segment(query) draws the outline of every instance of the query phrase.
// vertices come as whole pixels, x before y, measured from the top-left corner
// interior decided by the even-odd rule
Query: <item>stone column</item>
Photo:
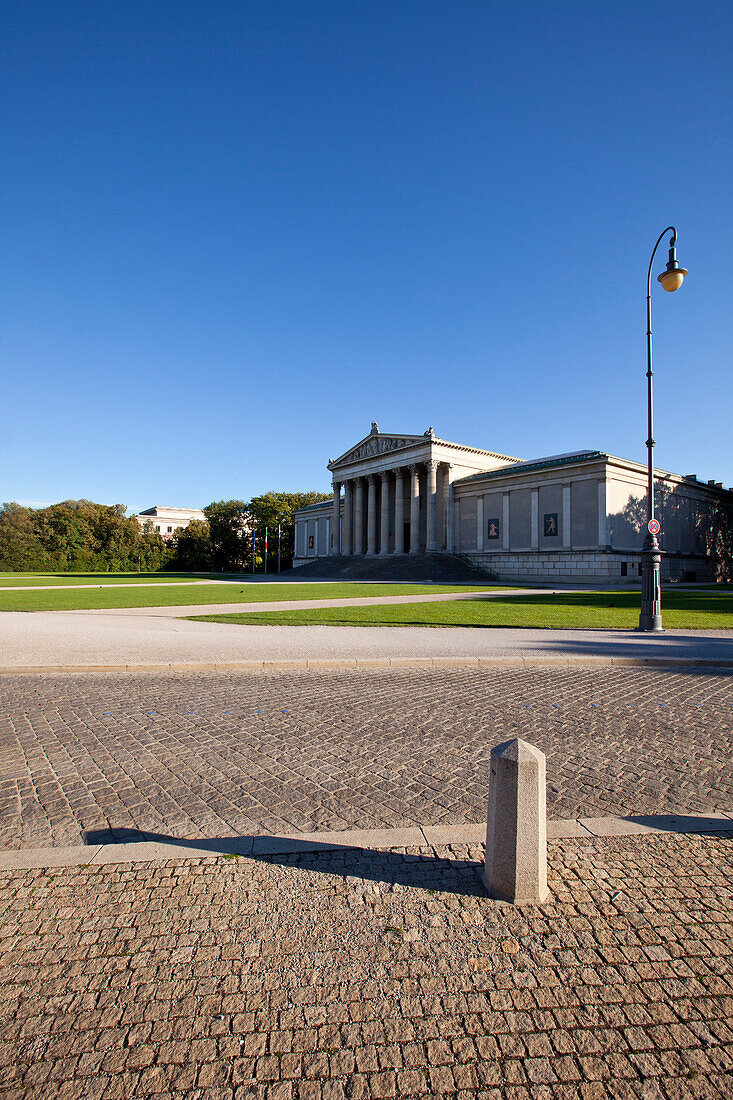
[[[443,543],[445,550],[449,552],[452,550],[452,478],[453,464],[445,463],[444,468],[443,499],[443,513],[445,529],[445,536]]]
[[[562,531],[562,544],[563,548],[571,548],[571,484],[563,484],[562,490],[563,494]]]
[[[539,549],[539,489],[533,488],[531,492],[530,538],[531,549]]]
[[[333,487],[334,497],[331,527],[332,540],[331,555],[339,555],[341,551],[340,542],[340,528],[341,482],[333,481]]]
[[[344,555],[349,556],[353,553],[352,525],[353,509],[353,480],[349,480],[344,483],[344,517],[342,537],[342,551]]]
[[[438,464],[437,460],[431,459],[426,462],[427,472],[427,529],[426,552],[433,552],[437,551],[437,470]]]
[[[513,739],[495,747],[491,752],[485,862],[483,880],[492,897],[515,903],[542,903],[548,897],[547,876],[546,804],[546,760],[543,753],[521,739]]]
[[[447,491],[446,520],[446,550],[450,553],[454,552],[455,534],[455,492],[452,480],[449,480]]]
[[[395,529],[394,554],[404,554],[404,472],[401,468],[395,471]]]
[[[419,480],[420,468],[419,464],[414,464],[409,467],[410,473],[410,553],[415,554],[420,552],[419,510]]]
[[[367,476],[368,490],[367,529],[367,555],[372,556],[376,555],[376,481],[374,473]]]
[[[355,480],[355,501],[354,532],[353,555],[363,555],[364,551],[364,490],[363,481],[360,477]]]
[[[389,554],[389,471],[383,471],[380,474],[381,488],[380,543],[380,555],[385,556]]]
[[[502,493],[502,549],[507,550],[510,548],[510,499],[509,492],[507,491]]]
[[[477,498],[477,552],[484,552],[484,499],[482,495]]]

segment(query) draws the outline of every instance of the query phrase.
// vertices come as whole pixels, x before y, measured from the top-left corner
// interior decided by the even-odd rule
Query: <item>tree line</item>
[[[256,570],[264,569],[264,528],[268,528],[268,572],[277,570],[277,529],[280,524],[282,569],[291,567],[294,550],[293,512],[302,506],[330,498],[330,494],[311,492],[268,492],[247,502],[238,500],[212,502],[203,510],[207,520],[194,521],[165,541],[149,520],[141,527],[136,516],[127,517],[125,505],[104,505],[86,500],[70,500],[35,509],[12,502],[0,506],[0,571],[27,572],[155,572],[160,571],[251,572],[254,552]]]
[[[213,502],[203,509],[206,521],[193,521],[175,534],[173,540],[175,568],[191,571],[206,571],[249,572],[254,568],[264,570],[265,548],[265,534],[267,530],[267,572],[276,572],[278,556],[278,526],[280,530],[281,565],[283,569],[291,567],[294,554],[294,531],[293,512],[307,505],[332,498],[331,494],[314,491],[304,492],[276,492],[270,491],[247,502],[235,500]]]

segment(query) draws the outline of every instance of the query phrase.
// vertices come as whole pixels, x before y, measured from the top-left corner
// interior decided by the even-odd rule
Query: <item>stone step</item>
[[[343,556],[316,559],[291,571],[293,579],[305,579],[309,578],[447,583],[473,582],[481,583],[491,579],[491,574],[455,555],[444,553],[425,553],[412,555],[391,555],[387,557]]]

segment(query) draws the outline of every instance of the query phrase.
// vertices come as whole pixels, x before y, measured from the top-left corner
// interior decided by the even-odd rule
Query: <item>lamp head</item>
[[[665,272],[658,276],[658,280],[664,289],[669,292],[674,292],[681,286],[684,279],[687,274],[687,270],[678,264],[676,256],[676,236],[673,236],[670,241],[669,256]]]

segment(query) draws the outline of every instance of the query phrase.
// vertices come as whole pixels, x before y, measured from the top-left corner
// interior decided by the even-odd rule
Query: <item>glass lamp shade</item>
[[[667,270],[658,276],[658,280],[666,291],[673,292],[677,290],[681,285],[687,273],[687,269],[681,267],[677,267],[671,270]]]

